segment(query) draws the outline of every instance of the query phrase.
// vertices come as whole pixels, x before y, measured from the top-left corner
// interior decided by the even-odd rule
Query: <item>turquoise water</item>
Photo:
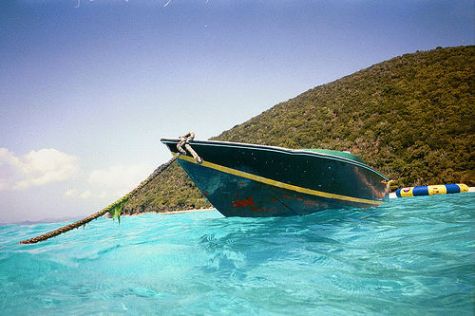
[[[470,315],[474,313],[475,298],[475,194],[464,194],[392,200],[381,207],[365,210],[328,211],[302,217],[252,219],[248,218],[225,218],[215,211],[168,215],[149,214],[133,217],[124,217],[120,225],[104,217],[86,226],[38,245],[19,245],[18,241],[57,227],[64,223],[0,226],[0,315],[118,314],[147,315],[151,314],[184,315],[224,314],[237,315],[309,315],[388,314],[419,315],[423,314]]]

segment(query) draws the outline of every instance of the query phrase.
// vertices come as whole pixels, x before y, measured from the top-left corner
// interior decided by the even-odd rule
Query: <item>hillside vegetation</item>
[[[462,182],[475,186],[475,96],[475,46],[440,48],[430,51],[403,55],[370,67],[330,83],[311,89],[292,99],[278,105],[212,139],[281,146],[291,148],[323,148],[349,151],[362,157],[368,164],[392,179],[398,179],[400,186]],[[175,162],[170,168],[141,190],[125,207],[126,212],[167,211],[206,207],[210,206]]]

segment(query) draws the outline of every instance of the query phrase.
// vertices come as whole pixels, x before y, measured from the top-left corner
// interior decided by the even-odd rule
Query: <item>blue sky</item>
[[[308,89],[401,54],[443,46],[473,45],[475,38],[474,1],[382,1],[348,0],[320,1],[110,0],[7,0],[0,3],[0,222],[79,216],[90,213],[111,202],[141,181],[157,166],[170,158],[164,146],[159,143],[159,138],[177,136],[192,130],[202,139],[207,139],[258,114],[279,102],[289,99]]]

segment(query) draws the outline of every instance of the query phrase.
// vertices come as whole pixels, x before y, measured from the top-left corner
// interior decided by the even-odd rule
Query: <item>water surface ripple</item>
[[[326,211],[307,216],[282,218],[225,218],[215,211],[168,215],[149,214],[132,217],[124,217],[120,225],[104,217],[85,227],[36,245],[19,245],[18,241],[55,228],[65,223],[0,226],[0,315],[49,314],[53,315],[128,314],[144,315],[155,314],[181,315],[227,314],[256,315],[295,315],[402,314],[406,315],[437,314],[472,315],[475,307],[475,193],[393,200],[378,208],[362,210]]]

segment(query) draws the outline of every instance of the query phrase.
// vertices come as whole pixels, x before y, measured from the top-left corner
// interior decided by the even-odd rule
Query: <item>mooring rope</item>
[[[123,207],[127,202],[133,196],[146,185],[150,182],[161,173],[164,171],[175,161],[176,157],[174,157],[167,162],[161,165],[145,180],[140,183],[136,188],[126,195],[103,209],[84,218],[80,220],[65,226],[59,228],[49,232],[30,239],[24,240],[19,243],[24,244],[31,244],[46,240],[71,230],[82,226],[93,220],[98,218],[106,214],[117,210],[121,212]]]
[[[80,220],[70,224],[33,238],[21,241],[20,244],[31,244],[43,241],[84,225],[91,221],[109,213],[114,217],[119,216],[125,204],[140,190],[166,169],[176,160],[177,156],[175,156],[167,162],[159,166],[147,179],[143,181],[133,190],[123,197],[103,209]],[[177,150],[182,154],[186,155],[187,151],[191,154],[197,163],[202,163],[202,159],[194,150],[189,143],[189,142],[193,140],[195,136],[195,132],[190,132],[185,135],[179,137],[179,141],[177,144]],[[182,148],[184,145],[185,149]]]

